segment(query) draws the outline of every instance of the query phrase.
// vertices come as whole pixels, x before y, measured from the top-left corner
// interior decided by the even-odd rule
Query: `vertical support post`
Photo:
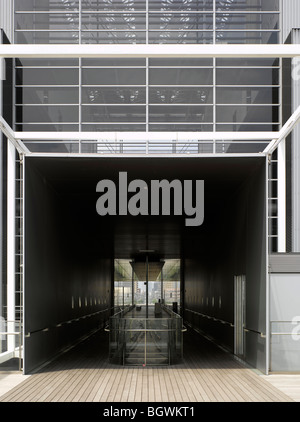
[[[13,145],[8,141],[7,156],[7,321],[15,321],[15,191],[16,151]],[[15,347],[15,336],[8,336],[8,352],[13,351]],[[14,323],[12,322],[7,324],[8,331],[14,331]]]
[[[145,59],[146,63],[146,132],[150,131],[149,130],[149,59],[147,58]],[[150,43],[149,42],[149,0],[146,0],[146,44]],[[148,152],[148,140],[147,142],[147,154]]]
[[[161,274],[161,302],[163,305],[163,267],[162,265]]]
[[[2,288],[3,284],[2,275],[3,274],[2,269],[3,263],[2,259],[3,255],[3,205],[3,152],[3,135],[1,131],[0,136],[0,330],[5,332],[2,317],[3,319],[3,303]],[[1,117],[3,114],[3,84],[2,80],[4,79],[4,59],[0,59],[0,109]],[[0,45],[4,41],[2,40],[3,32],[4,31],[0,30]],[[0,354],[2,351],[2,337],[0,334]]]
[[[132,306],[134,306],[134,273],[133,264],[133,260],[132,262]]]
[[[217,84],[216,77],[216,59],[214,56],[213,61],[213,131],[216,132],[216,111],[217,113],[216,104],[216,82]],[[216,44],[216,3],[217,2],[213,1],[213,44]],[[216,141],[214,138],[213,143],[213,152],[215,155],[216,151]]]
[[[145,321],[145,330],[144,337],[145,335],[144,342],[144,366],[148,365],[147,364],[147,318]]]
[[[266,158],[266,168],[265,193],[266,197],[265,204],[266,210],[265,214],[266,234],[265,246],[266,250],[266,370],[265,372],[268,376],[270,365],[270,340],[271,342],[270,335],[270,289],[269,266],[269,226],[268,222],[269,218],[269,199],[268,201],[269,195],[269,177],[270,165],[267,156]]]
[[[78,82],[78,110],[79,132],[83,131],[82,130],[82,58],[78,58],[78,67],[79,65],[78,74],[79,79]],[[78,28],[79,32],[78,36],[79,40],[79,44],[82,44],[82,3],[83,2],[79,1],[79,17]],[[78,152],[81,153],[82,151],[82,144],[81,140],[79,140],[78,147]],[[71,148],[72,150],[72,145]]]
[[[149,266],[148,259],[148,253],[146,256],[146,318],[148,318],[148,277],[149,279],[148,274],[148,264]]]
[[[279,145],[277,150],[278,156],[278,249],[277,251],[282,253],[286,252],[286,142],[284,139]]]

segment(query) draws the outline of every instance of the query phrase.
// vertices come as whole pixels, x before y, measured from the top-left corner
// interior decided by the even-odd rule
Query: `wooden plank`
[[[137,402],[141,402],[142,396],[142,385],[143,381],[142,379],[143,369],[139,368],[137,368],[137,374],[136,385],[135,396],[134,401]]]
[[[133,402],[135,398],[136,387],[137,385],[138,370],[135,368],[133,368],[132,371],[132,375],[130,388],[128,396],[128,402]]]
[[[112,402],[186,402],[195,401],[206,402],[229,401],[239,402],[256,401],[291,401],[293,400],[263,377],[243,365],[229,354],[223,351],[197,334],[189,334],[185,337],[184,362],[170,367],[127,367],[112,365],[108,362],[107,349],[107,337],[100,334],[96,336],[78,346],[23,382],[1,397],[0,401],[41,401],[58,401],[89,402],[93,401]],[[99,353],[99,344],[104,345]]]

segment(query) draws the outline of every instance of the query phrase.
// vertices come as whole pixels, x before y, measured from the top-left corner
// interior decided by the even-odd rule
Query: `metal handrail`
[[[35,334],[39,332],[44,332],[48,331],[53,328],[58,328],[66,324],[70,324],[74,322],[77,322],[84,319],[97,315],[101,313],[107,312],[111,310],[113,308],[106,308],[106,309],[89,314],[84,315],[73,319],[61,322],[58,323],[49,327],[45,327],[37,330],[31,331],[25,334],[25,337],[29,337],[33,334]]]
[[[23,348],[22,341],[22,331],[14,332],[6,332],[2,331],[1,330],[0,335],[8,336],[6,335],[12,335],[19,336],[19,344],[18,348],[14,347],[14,351],[17,349],[19,349],[19,371],[23,370],[22,369],[22,346]],[[18,322],[16,321],[7,321],[10,322]]]
[[[185,311],[186,311],[196,314],[205,318],[213,320],[220,323],[230,325],[232,327],[234,327],[234,324],[230,322],[211,316],[198,312],[189,309],[185,309]]]
[[[246,332],[252,332],[256,334],[260,335],[261,338],[266,338],[266,335],[262,332],[255,330],[245,327],[243,327],[243,330]]]

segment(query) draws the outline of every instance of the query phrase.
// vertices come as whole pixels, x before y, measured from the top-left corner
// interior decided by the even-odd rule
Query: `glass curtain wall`
[[[17,130],[32,131],[226,131],[275,131],[280,123],[279,100],[280,62],[271,60],[156,59],[48,60],[22,60],[16,62],[16,105],[15,122]],[[279,4],[278,0],[156,0],[125,0],[121,1],[105,0],[60,0],[15,0],[15,43],[55,44],[66,43],[109,43],[113,44],[144,43],[154,44],[279,43]]]

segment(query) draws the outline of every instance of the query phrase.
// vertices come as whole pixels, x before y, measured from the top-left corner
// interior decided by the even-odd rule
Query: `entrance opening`
[[[182,357],[182,319],[178,312],[179,307],[177,302],[180,298],[180,259],[161,259],[157,256],[147,252],[146,254],[137,254],[133,260],[114,259],[114,304],[115,314],[110,318],[109,327],[110,336],[109,347],[109,357],[111,362],[126,365],[169,365],[178,362]]]
[[[148,266],[146,263],[146,258],[142,261],[140,257],[135,260],[114,259],[114,306],[117,308],[124,308],[132,305],[143,306],[145,307],[148,302],[148,306],[154,308],[156,303],[162,303],[172,308],[174,312],[178,313],[180,309],[181,272],[180,259],[161,259],[156,261],[148,260]],[[148,289],[145,287],[148,282]],[[148,292],[148,301],[146,296]]]
[[[157,363],[165,364],[176,360],[182,349],[179,341],[173,338],[175,354],[171,356],[165,346],[170,342],[163,333],[158,343],[158,325],[165,319],[176,326],[162,327],[175,333],[181,322],[190,329],[199,331],[234,353],[235,302],[234,297],[234,276],[242,274],[246,277],[245,316],[243,327],[244,341],[243,358],[255,367],[265,370],[266,358],[266,339],[260,334],[266,332],[266,228],[267,214],[265,157],[224,157],[154,158],[147,158],[25,157],[25,173],[24,294],[24,370],[28,373],[80,339],[97,330],[107,327],[108,322],[117,312],[130,330],[121,341],[130,346],[130,353],[120,356],[117,339],[112,339],[115,361],[129,363],[150,364],[154,347],[156,354],[161,347],[161,354]],[[186,215],[175,215],[172,208],[169,215],[147,213],[143,215],[121,214],[99,216],[95,207],[100,194],[95,189],[100,180],[111,180],[117,187],[120,172],[127,172],[128,182],[142,180],[150,187],[152,180],[179,180],[183,186],[185,180],[204,181],[204,223],[195,227],[186,225]],[[154,314],[159,300],[163,308],[161,318]],[[179,319],[172,318],[164,312],[179,315]],[[128,203],[133,194],[128,190]],[[128,309],[127,318],[122,318]],[[148,356],[140,356],[146,351]]]

